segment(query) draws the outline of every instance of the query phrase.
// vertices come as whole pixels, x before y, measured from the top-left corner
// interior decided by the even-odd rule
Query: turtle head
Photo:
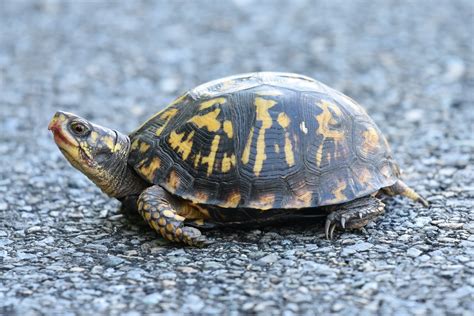
[[[83,173],[98,186],[104,192],[110,196],[119,198],[134,193],[130,191],[138,191],[143,189],[139,184],[143,182],[131,169],[127,163],[130,146],[130,142],[128,136],[111,129],[100,126],[76,115],[65,112],[57,112],[49,123],[48,129],[52,131],[56,143],[60,150],[68,161],[77,169]]]

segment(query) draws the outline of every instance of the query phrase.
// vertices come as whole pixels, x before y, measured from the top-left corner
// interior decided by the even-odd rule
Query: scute
[[[294,209],[343,203],[372,193],[395,182],[398,176],[398,167],[392,159],[387,143],[377,126],[357,103],[348,97],[311,78],[293,74],[279,73],[253,73],[234,76],[210,82],[189,91],[162,111],[156,114],[130,135],[133,146],[128,161],[140,175],[148,181],[162,186],[171,193],[198,203],[231,208],[239,207],[265,210],[271,208]]]

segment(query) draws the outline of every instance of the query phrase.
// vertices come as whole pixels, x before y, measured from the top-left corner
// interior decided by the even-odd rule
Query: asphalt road
[[[235,314],[242,313],[274,314],[413,315],[472,315],[474,308],[474,56],[474,5],[472,1],[235,1],[7,1],[0,1],[0,314],[13,315],[91,314],[134,315],[153,313]],[[219,230],[207,233],[217,243],[206,249],[191,249],[167,243],[144,225],[139,217],[120,212],[118,202],[109,199],[63,159],[46,128],[49,120],[57,109],[74,112],[127,133],[182,92],[201,83],[227,75],[263,70],[296,72],[309,75],[340,90],[362,103],[388,138],[406,180],[433,204],[426,210],[402,198],[388,199],[387,213],[364,231],[339,232],[335,241],[324,240],[322,225],[264,227],[259,229]]]

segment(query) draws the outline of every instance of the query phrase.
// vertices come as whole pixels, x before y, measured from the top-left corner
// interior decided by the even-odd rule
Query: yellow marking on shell
[[[131,133],[134,134],[149,122],[154,120],[162,115],[166,112],[171,111],[169,110],[177,111],[177,109],[170,109],[168,108],[172,106],[179,103],[186,98],[187,94],[184,94],[176,99],[164,109],[156,113],[148,119]],[[163,130],[165,126],[162,126],[156,131],[156,135],[159,136]],[[160,118],[165,119],[165,116]],[[165,125],[167,124],[166,122]]]
[[[175,215],[175,213],[173,211],[169,210],[165,210],[161,213],[165,216],[169,218],[173,218]]]
[[[288,133],[286,133],[285,138],[285,144],[284,148],[286,161],[289,167],[293,166],[295,164],[294,155],[290,138]]]
[[[316,162],[318,167],[320,166],[322,159],[322,153],[324,142],[325,141],[322,141],[318,148],[316,155]]]
[[[134,139],[132,143],[131,144],[131,150],[136,150],[138,147],[139,149],[139,147],[141,143],[139,140],[140,139]]]
[[[300,200],[301,201],[303,206],[305,207],[309,207],[311,204],[312,197],[312,193],[308,191],[304,193],[303,194],[298,196],[298,200]]]
[[[335,150],[337,153],[337,147],[339,143],[344,139],[345,135],[343,130],[332,130],[330,125],[338,124],[336,120],[333,116],[332,111],[337,116],[341,116],[342,114],[341,110],[334,104],[324,100],[323,100],[318,104],[322,111],[320,114],[315,116],[318,123],[317,133],[323,136],[319,147],[316,154],[316,162],[318,167],[320,166],[323,156],[322,156],[324,141],[325,143],[326,138],[332,138],[334,141],[336,149]],[[328,161],[330,160],[330,156],[328,156]]]
[[[145,211],[144,216],[147,221],[151,219],[151,217],[152,217],[150,212],[146,212]]]
[[[264,90],[256,92],[257,95],[262,96],[278,96],[283,95],[283,92],[280,91],[275,89],[271,89],[273,90]]]
[[[221,128],[221,123],[217,118],[221,110],[222,109],[216,109],[212,111],[203,115],[199,115],[195,116],[188,120],[188,122],[194,123],[199,128],[201,128],[206,127],[208,131],[212,132],[216,132],[217,131]]]
[[[254,103],[256,107],[256,120],[262,121],[262,125],[259,131],[257,142],[257,150],[256,154],[255,163],[253,170],[256,176],[260,176],[259,175],[262,169],[264,160],[266,160],[265,147],[266,149],[265,138],[265,134],[266,130],[272,126],[272,119],[269,113],[269,109],[273,107],[277,102],[273,100],[268,100],[263,98],[257,97]]]
[[[149,182],[153,182],[154,175],[157,170],[158,169],[159,169],[161,165],[161,161],[159,157],[155,157],[147,164],[142,164],[137,168],[141,171],[140,172]]]
[[[318,128],[317,133],[321,134],[325,138],[333,138],[335,142],[342,140],[344,137],[344,132],[341,130],[333,130],[329,127],[332,125],[337,124],[337,122],[333,116],[332,112],[337,116],[341,116],[342,114],[341,110],[334,104],[323,100],[318,104],[322,110],[320,114],[315,117],[318,122]]]
[[[164,120],[164,121],[163,125],[156,130],[156,135],[159,136],[160,136],[163,131],[168,124],[171,119],[178,113],[178,110],[176,109],[169,109],[167,110],[166,110],[160,114],[158,114],[160,118],[160,119]]]
[[[227,172],[233,167],[231,166],[235,166],[236,162],[236,158],[234,154],[232,154],[229,156],[227,156],[227,152],[226,154],[225,152],[222,161],[222,172]]]
[[[275,195],[273,194],[266,194],[261,196],[260,196],[257,201],[250,203],[251,207],[252,207],[263,210],[267,210],[272,208],[274,204],[275,199]]]
[[[231,121],[227,120],[223,122],[223,129],[226,134],[227,134],[228,138],[232,138],[233,136],[233,126]]]
[[[272,208],[273,207],[273,203],[275,203],[275,194],[266,194],[264,195],[263,195],[258,198],[259,208],[263,210],[267,210]]]
[[[175,192],[179,185],[180,180],[178,176],[174,170],[172,170],[169,175],[167,183],[167,188],[170,192],[174,193]]]
[[[277,118],[277,123],[278,121],[279,125],[285,129],[288,127],[291,121],[289,117],[284,112],[280,112]]]
[[[150,145],[146,143],[140,143],[139,149],[140,153],[145,153],[150,147]]]
[[[375,128],[371,127],[370,127],[362,133],[362,135],[364,139],[362,145],[363,150],[368,153],[374,151],[379,145],[379,136]]]
[[[309,207],[311,206],[312,198],[312,192],[308,191],[301,190],[296,193],[294,197],[286,206],[288,208],[294,208],[296,209]]]
[[[183,139],[185,132],[179,134],[174,131],[170,133],[169,137],[168,142],[170,145],[176,152],[181,154],[183,160],[186,160],[189,155],[191,152],[193,144],[193,137],[195,132],[194,131],[190,132],[184,140]]]
[[[158,224],[161,226],[165,226],[166,224],[166,220],[163,218],[159,218],[158,220]]]
[[[285,158],[287,163],[290,167],[294,165],[294,155],[292,147],[292,145],[289,134],[286,130],[286,129],[289,125],[291,121],[289,117],[283,112],[280,112],[277,118],[277,121],[282,128],[285,129],[285,146],[284,144]]]
[[[233,192],[229,194],[224,204],[221,204],[222,207],[229,208],[233,208],[237,207],[240,202],[241,198],[241,194],[238,192]]]
[[[358,181],[362,184],[368,184],[372,177],[372,175],[369,169],[365,168],[362,169],[357,171],[357,175]]]
[[[346,199],[346,197],[343,192],[343,190],[345,190],[347,186],[347,183],[344,181],[337,180],[336,188],[332,191],[332,193],[334,196],[334,198],[327,201],[329,203],[339,203],[345,199]]]
[[[206,101],[201,103],[200,106],[199,110],[203,110],[213,106],[213,105],[218,104],[222,104],[226,102],[226,99],[222,97],[218,98],[217,98]]]
[[[278,144],[274,144],[274,148],[276,153],[279,153],[280,152],[280,148]]]
[[[200,162],[201,156],[201,152],[197,152],[199,153],[196,155],[195,154],[194,161],[194,168],[196,169],[198,166]]]
[[[207,172],[207,176],[210,176],[212,173],[214,165],[216,154],[219,147],[220,136],[219,135],[215,135],[211,144],[210,152],[208,156],[206,157],[202,157],[202,164],[207,164],[208,166]]]
[[[253,135],[254,131],[254,127],[251,127],[249,135],[247,141],[246,146],[245,144],[244,150],[242,156],[242,162],[245,164],[247,164],[249,160],[250,155],[250,151]]]

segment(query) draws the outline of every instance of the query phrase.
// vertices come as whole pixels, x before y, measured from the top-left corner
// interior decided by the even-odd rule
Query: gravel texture
[[[86,314],[138,315],[142,313],[234,314],[241,313],[278,314],[323,314],[471,315],[474,308],[474,96],[473,1],[254,1],[250,0],[218,1],[26,1],[6,0],[0,2],[0,315]],[[207,233],[217,244],[205,249],[191,249],[167,243],[145,226],[137,215],[120,212],[119,203],[109,199],[64,160],[45,127],[57,108],[76,113],[127,133],[182,92],[201,83],[227,75],[261,70],[288,71],[310,75],[348,94],[363,104],[385,133],[404,172],[404,179],[433,204],[426,210],[402,198],[388,200],[387,214],[361,232],[338,233],[335,241],[324,240],[322,224],[242,230],[218,230]]]

